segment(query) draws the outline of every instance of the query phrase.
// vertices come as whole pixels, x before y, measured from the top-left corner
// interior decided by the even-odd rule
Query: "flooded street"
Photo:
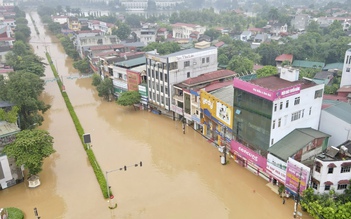
[[[45,71],[47,82],[42,98],[53,107],[45,114],[45,123],[39,128],[48,130],[54,138],[54,147],[57,152],[45,160],[43,171],[39,174],[42,183],[40,187],[30,190],[25,183],[0,191],[0,207],[14,206],[23,210],[28,218],[34,218],[33,208],[37,206],[40,217],[44,219],[66,218],[71,219],[137,218],[148,219],[162,218],[189,219],[197,218],[206,219],[220,218],[239,219],[280,219],[293,218],[293,200],[289,199],[283,206],[281,198],[266,185],[268,182],[236,164],[231,158],[228,165],[221,165],[218,150],[207,142],[204,138],[189,127],[185,128],[187,133],[183,135],[181,124],[165,117],[144,111],[136,111],[132,108],[118,106],[113,102],[106,102],[100,98],[91,83],[91,78],[77,78],[79,72],[72,67],[72,62],[66,55],[56,39],[46,33],[37,13],[31,12],[41,35],[36,34],[31,19],[27,16],[32,33],[31,43],[37,55],[44,57],[46,48],[50,54],[54,63],[58,68],[58,73],[62,76],[69,98],[86,133],[91,133],[93,150],[103,172],[142,162],[143,167],[131,167],[126,171],[109,172],[108,179],[118,205],[116,210],[109,210],[107,201],[103,197],[101,191],[59,90],[56,81],[49,81],[54,78],[49,66]],[[304,214],[302,218],[311,218]]]

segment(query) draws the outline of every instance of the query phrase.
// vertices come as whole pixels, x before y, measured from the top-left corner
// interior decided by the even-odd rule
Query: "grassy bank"
[[[97,179],[104,197],[106,198],[108,197],[107,190],[106,180],[104,174],[99,165],[92,150],[88,148],[86,144],[84,144],[83,135],[85,133],[83,128],[75,112],[73,107],[67,94],[63,89],[63,84],[52,61],[51,57],[48,52],[46,52],[46,56],[51,68],[54,75],[57,80],[57,83],[59,87],[61,93],[66,104],[67,109],[68,109],[75,126],[77,133],[86,152],[91,165],[92,166]],[[109,194],[112,194],[111,190]]]

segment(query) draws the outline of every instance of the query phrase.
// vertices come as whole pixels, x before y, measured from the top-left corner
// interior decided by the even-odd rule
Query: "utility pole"
[[[302,173],[302,167],[301,167],[299,176],[299,180],[297,188],[297,194],[294,206],[294,211],[293,215],[295,219],[297,215],[298,202],[299,204],[300,198],[300,188]]]
[[[110,195],[111,186],[109,186],[108,178],[108,174],[112,172],[118,171],[122,171],[122,170],[126,171],[128,167],[138,167],[138,166],[142,167],[142,161],[139,161],[141,162],[132,165],[126,166],[126,165],[120,168],[115,169],[108,171],[104,172],[106,173],[106,184],[108,197],[109,201],[108,200],[109,204],[109,208],[111,209],[115,209],[117,206],[117,204],[116,204],[113,206],[111,206],[112,201],[114,198],[114,196],[112,195]]]
[[[222,141],[222,145],[224,145],[223,151],[224,163],[225,165],[227,161],[227,155],[226,157],[227,153],[227,149],[226,134],[226,128],[224,125],[223,130],[224,128],[223,133],[223,140],[225,141]]]

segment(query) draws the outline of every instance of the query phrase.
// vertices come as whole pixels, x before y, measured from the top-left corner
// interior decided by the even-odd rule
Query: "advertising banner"
[[[280,89],[276,90],[271,90],[249,82],[241,80],[237,78],[234,78],[234,88],[237,88],[253,94],[268,100],[273,101],[280,98],[284,98],[290,96],[300,93],[301,88],[301,84],[299,84]]]
[[[218,99],[212,95],[204,91],[200,91],[200,98],[201,100],[200,105],[201,109],[206,109],[210,112],[212,117],[213,117],[229,128],[232,129],[233,119],[233,107]]]
[[[252,150],[246,147],[240,143],[236,141],[232,140],[231,143],[231,149],[232,153],[236,153],[240,155],[242,157],[246,159],[250,162],[263,169],[264,172],[266,172],[266,168],[267,162],[266,158],[265,158]]]
[[[301,163],[291,158],[289,158],[287,165],[286,177],[285,186],[289,191],[296,194],[299,189],[300,192],[300,196],[305,189],[306,189],[310,175],[310,168],[309,168]],[[299,184],[300,181],[300,186]]]
[[[285,183],[286,179],[286,175],[287,163],[283,161],[271,154],[268,154],[267,157],[267,173],[268,173],[273,177],[283,183]]]

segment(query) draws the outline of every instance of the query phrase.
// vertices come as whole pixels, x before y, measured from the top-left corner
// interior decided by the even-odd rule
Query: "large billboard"
[[[232,129],[233,119],[233,107],[226,103],[218,99],[214,96],[206,92],[201,90],[200,93],[200,101],[201,99],[200,105],[201,109],[207,109],[215,119],[216,119],[231,129]]]
[[[310,175],[310,168],[295,160],[291,158],[288,159],[286,175],[285,187],[291,192],[295,194],[297,194],[298,189],[299,190],[301,196],[302,193],[306,188],[307,187]]]
[[[286,175],[287,163],[283,161],[271,154],[268,154],[267,157],[267,173],[268,173],[273,177],[283,183],[285,183],[286,179]]]
[[[273,101],[277,99],[283,98],[294,95],[300,93],[301,88],[301,84],[298,84],[276,90],[271,90],[252,83],[241,80],[237,78],[234,78],[234,88],[237,88],[253,94],[268,100]]]

